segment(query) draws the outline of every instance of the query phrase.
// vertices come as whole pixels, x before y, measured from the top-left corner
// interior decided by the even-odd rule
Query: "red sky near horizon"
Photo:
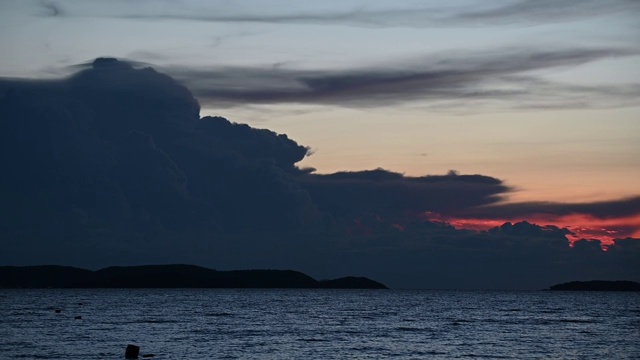
[[[588,214],[577,213],[566,215],[540,214],[532,214],[526,217],[496,218],[462,218],[445,216],[435,213],[427,212],[425,215],[429,221],[441,221],[449,224],[457,229],[461,229],[481,231],[500,226],[507,222],[513,223],[523,221],[536,224],[542,226],[551,225],[567,229],[573,233],[566,235],[571,244],[576,241],[582,239],[599,240],[603,246],[608,246],[613,244],[613,240],[627,237],[640,238],[640,213],[631,216],[611,218],[598,218]]]

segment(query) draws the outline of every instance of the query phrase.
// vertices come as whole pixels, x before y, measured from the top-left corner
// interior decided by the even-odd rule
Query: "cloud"
[[[397,220],[428,211],[437,211],[443,213],[451,213],[478,206],[495,203],[510,190],[502,181],[487,176],[477,175],[458,175],[453,172],[443,176],[408,177],[381,169],[368,171],[354,172],[342,172],[325,175],[311,174],[300,177],[298,181],[307,189],[316,203],[321,209],[341,218],[352,220],[363,214],[372,214]]]
[[[42,15],[49,17],[54,17],[63,16],[66,14],[65,13],[61,7],[57,4],[53,2],[47,1],[41,1],[40,4],[39,4],[43,11]]]
[[[368,69],[338,70],[300,70],[282,67],[232,67],[208,68],[166,67],[166,71],[190,88],[203,104],[214,107],[257,104],[292,103],[330,105],[357,107],[375,107],[414,103],[441,108],[460,109],[460,102],[466,102],[465,111],[474,112],[474,107],[488,104],[496,108],[600,108],[638,105],[640,94],[640,84],[631,84],[586,86],[552,82],[532,73],[559,68],[577,66],[613,57],[635,56],[639,54],[635,51],[612,48],[587,48],[536,50],[517,48],[506,48],[487,53],[450,53]]]
[[[639,198],[587,204],[532,203],[505,205],[498,201],[511,190],[503,181],[486,175],[461,175],[453,171],[446,175],[411,177],[381,169],[320,175],[296,166],[310,151],[284,134],[233,123],[221,117],[199,117],[200,104],[187,88],[169,76],[137,63],[101,58],[65,79],[41,81],[0,80],[0,216],[0,263],[20,265],[53,263],[89,267],[158,263],[192,263],[220,269],[285,268],[300,270],[319,278],[359,275],[369,276],[395,287],[464,288],[542,288],[557,282],[592,278],[640,280],[638,239],[614,239],[605,252],[598,241],[568,241],[575,231],[557,226],[518,221],[478,231],[457,228],[451,224],[420,216],[431,210],[451,217],[466,215],[491,216],[539,210],[563,215],[579,211],[606,218],[632,214]],[[329,86],[317,82],[315,86],[344,87],[341,80],[331,79]],[[359,86],[370,86],[364,79],[357,79]]]
[[[482,53],[463,51],[438,54],[362,68],[326,69],[299,69],[288,64],[245,67],[235,66],[201,67],[167,66],[163,70],[191,89],[202,105],[214,108],[243,106],[254,104],[312,104],[363,107],[397,106],[403,104],[418,105],[434,111],[447,111],[459,113],[475,113],[489,109],[493,111],[557,109],[611,108],[637,106],[640,95],[640,84],[633,83],[579,85],[548,80],[542,72],[578,66],[612,58],[639,56],[637,43],[620,44],[620,47],[578,48],[576,44],[556,45],[544,50],[534,50],[523,48],[500,48]],[[637,1],[619,0],[604,3],[596,0],[555,2],[549,1],[514,0],[498,2],[478,2],[467,5],[435,4],[430,5],[369,3],[364,4],[344,3],[337,5],[281,3],[265,7],[258,2],[201,2],[141,1],[132,6],[127,1],[113,1],[106,5],[100,2],[65,2],[63,10],[56,2],[40,2],[43,13],[63,17],[99,17],[156,20],[170,20],[227,22],[245,22],[267,24],[317,24],[380,27],[400,26],[419,27],[453,27],[520,24],[535,25],[540,23],[574,21],[621,13],[637,23],[640,6]],[[208,46],[215,47],[231,38],[256,34],[251,32],[217,34]],[[150,50],[131,53],[150,59],[158,59],[158,54]],[[261,34],[270,29],[261,27]]]
[[[573,21],[605,16],[611,14],[624,14],[631,15],[640,13],[640,6],[634,0],[618,0],[605,3],[595,0],[582,1],[578,0],[556,1],[514,0],[495,3],[479,2],[463,6],[447,4],[435,6],[394,3],[392,7],[387,4],[376,3],[357,4],[346,2],[337,6],[328,7],[321,4],[307,4],[306,9],[299,10],[297,4],[287,2],[264,8],[251,1],[242,1],[229,4],[193,2],[186,1],[177,6],[173,2],[140,1],[136,7],[127,6],[129,2],[115,1],[107,8],[98,3],[75,7],[73,11],[64,12],[50,10],[59,8],[55,3],[47,2],[41,3],[46,16],[78,16],[157,20],[174,20],[208,22],[280,24],[337,25],[366,27],[413,27],[418,28],[463,26],[467,27],[521,23],[534,25],[539,24]]]
[[[622,199],[602,201],[586,203],[565,203],[543,202],[530,202],[503,204],[476,208],[466,214],[470,216],[483,217],[502,217],[511,216],[516,217],[529,216],[536,213],[541,214],[568,215],[577,213],[590,215],[602,219],[609,217],[623,217],[640,213],[640,196],[636,196]]]
[[[544,0],[540,1],[532,0],[520,0],[501,3],[498,7],[491,8],[478,8],[460,12],[452,16],[451,20],[467,22],[468,21],[483,24],[507,24],[521,22],[527,22],[540,24],[581,20],[586,18],[599,17],[617,13],[628,14],[640,14],[640,6],[637,2],[630,0],[622,0],[605,3],[597,0],[590,0],[584,1],[576,0],[562,1]]]
[[[424,214],[424,218],[433,221],[441,221],[460,229],[486,230],[500,225],[505,222],[514,222],[526,220],[539,224],[546,225],[551,224],[568,230],[566,236],[569,241],[574,244],[582,239],[597,239],[603,246],[608,247],[613,245],[616,239],[628,237],[640,238],[640,196],[623,199],[586,203],[564,203],[542,202],[508,203],[496,203],[469,208],[460,208],[458,212],[453,214],[430,212]]]
[[[13,206],[24,208],[24,212],[14,210],[15,222],[10,228],[26,237],[27,221],[34,221],[52,232],[51,238],[74,238],[82,233],[88,238],[101,239],[105,233],[124,240],[137,234],[156,232],[159,237],[175,238],[174,230],[189,228],[193,231],[233,232],[238,230],[284,232],[308,225],[314,221],[315,210],[307,195],[294,181],[295,165],[309,151],[283,135],[232,123],[222,118],[199,118],[199,104],[187,89],[169,77],[150,68],[137,68],[130,62],[102,58],[94,61],[91,66],[63,80],[51,81],[2,81],[2,131],[3,155],[3,167],[9,175],[4,177],[2,185],[11,200],[4,203],[6,212]],[[70,237],[67,227],[52,228],[56,222],[77,225],[78,234]],[[29,206],[36,207],[45,214],[41,220],[30,220]]]
[[[420,221],[406,224],[403,230],[386,227],[384,219],[372,219],[364,222],[372,231],[353,232],[350,241],[339,244],[340,252],[333,254],[331,265],[346,272],[366,263],[369,275],[398,287],[454,288],[460,286],[465,288],[542,289],[552,283],[568,281],[572,279],[592,279],[639,278],[640,268],[631,257],[640,255],[636,240],[616,240],[613,251],[603,251],[598,241],[583,240],[571,247],[567,238],[567,230],[551,226],[541,226],[525,222],[509,223],[481,232],[456,229],[443,223]]]

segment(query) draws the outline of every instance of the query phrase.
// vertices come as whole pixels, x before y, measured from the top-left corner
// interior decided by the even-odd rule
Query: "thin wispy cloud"
[[[585,214],[600,218],[615,217],[619,217],[640,214],[640,196],[628,197],[630,198],[584,203],[568,203],[546,202],[528,202],[491,205],[483,207],[478,207],[469,211],[464,215],[482,217],[492,217],[525,216],[537,213],[542,213],[558,215]]]
[[[57,4],[53,2],[47,1],[41,1],[39,5],[42,10],[42,13],[38,15],[52,17],[63,16],[65,15],[61,7]]]
[[[395,4],[390,8],[389,3],[371,2],[343,4],[341,9],[327,10],[320,6],[315,9],[300,11],[296,11],[295,2],[280,2],[265,9],[259,2],[244,1],[231,4],[216,2],[182,1],[178,7],[175,2],[139,1],[135,7],[131,7],[129,2],[111,2],[108,11],[100,3],[76,5],[80,3],[66,2],[64,7],[66,11],[57,2],[42,2],[41,6],[45,9],[43,16],[71,16],[107,17],[134,19],[199,21],[206,22],[288,24],[339,25],[369,27],[439,27],[501,25],[515,23],[526,23],[531,24],[563,22],[623,13],[630,15],[640,14],[640,4],[636,1],[620,0],[607,2],[591,0],[584,1],[576,0],[553,1],[518,0],[520,1],[480,2],[471,5],[467,4],[429,4],[417,6],[404,6]]]
[[[533,23],[547,23],[571,21],[620,13],[635,14],[640,14],[640,3],[632,0],[601,1],[596,0],[521,0],[517,1],[506,1],[498,2],[499,6],[491,7],[485,7],[462,11],[452,15],[450,19],[456,21],[470,21],[477,24],[498,24],[528,22]]]
[[[377,107],[419,102],[429,106],[458,108],[460,101],[471,102],[487,102],[497,109],[514,108],[560,108],[585,107],[600,108],[630,106],[640,104],[640,84],[592,85],[579,85],[555,82],[546,79],[540,73],[546,70],[567,67],[573,67],[613,57],[636,56],[638,52],[621,49],[587,49],[537,50],[508,48],[480,54],[471,52],[436,56],[383,66],[360,69],[328,70],[302,70],[284,66],[240,67],[218,67],[198,68],[175,66],[164,69],[190,88],[203,104],[232,107],[236,105],[290,103],[345,106],[350,107]]]
[[[613,57],[625,58],[640,55],[640,48],[622,35],[615,45],[594,42],[592,47],[562,47],[562,43],[532,44],[527,48],[487,46],[481,53],[469,49],[446,53],[434,53],[419,57],[399,53],[397,57],[413,57],[406,61],[389,60],[384,54],[371,65],[336,68],[319,68],[296,60],[296,55],[283,54],[282,65],[239,65],[236,58],[210,66],[185,66],[175,51],[174,61],[167,54],[163,60],[164,70],[188,86],[205,106],[218,108],[266,104],[303,104],[351,107],[376,107],[408,104],[436,111],[454,111],[460,113],[530,109],[618,108],[638,105],[640,101],[640,83],[596,84],[575,84],[559,81],[539,73],[551,69],[568,69]],[[320,4],[300,6],[295,2],[277,2],[267,6],[260,2],[151,1],[141,0],[132,5],[128,1],[117,0],[105,5],[101,1],[41,1],[38,16],[54,16],[58,18],[91,17],[152,21],[172,20],[232,24],[259,24],[326,25],[334,30],[338,26],[381,28],[399,27],[416,28],[442,27],[461,28],[483,26],[492,27],[516,24],[520,27],[587,20],[612,15],[629,20],[628,25],[633,25],[640,17],[640,2],[623,0],[605,2],[592,0],[538,1],[526,0],[469,2],[465,3],[430,2],[426,3],[344,2],[337,7]],[[206,48],[218,48],[242,37],[263,35],[270,27],[260,26],[211,36]],[[143,56],[144,60],[155,61],[151,47],[146,54],[127,53]],[[269,48],[269,39],[260,45]]]

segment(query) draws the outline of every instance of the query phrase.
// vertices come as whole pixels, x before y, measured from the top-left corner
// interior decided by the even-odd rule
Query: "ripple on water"
[[[139,345],[143,353],[155,353],[157,359],[190,358],[330,359],[351,358],[566,358],[601,359],[615,357],[621,359],[639,359],[640,353],[636,341],[628,334],[640,324],[638,298],[627,294],[561,295],[544,292],[486,292],[390,291],[380,292],[284,290],[155,290],[113,290],[66,290],[0,291],[0,308],[8,309],[0,319],[0,354],[6,359],[100,359],[121,357],[128,342]],[[52,313],[57,308],[63,309],[62,315]],[[82,315],[82,321],[73,320],[74,315]]]

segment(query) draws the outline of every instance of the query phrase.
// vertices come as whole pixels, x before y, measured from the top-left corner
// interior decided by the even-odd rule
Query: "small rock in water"
[[[61,309],[55,309],[55,313],[61,313]]]
[[[82,316],[75,316],[74,319],[82,319]]]
[[[138,346],[132,344],[128,344],[126,348],[125,354],[125,358],[128,359],[138,359],[138,357],[140,349]]]

